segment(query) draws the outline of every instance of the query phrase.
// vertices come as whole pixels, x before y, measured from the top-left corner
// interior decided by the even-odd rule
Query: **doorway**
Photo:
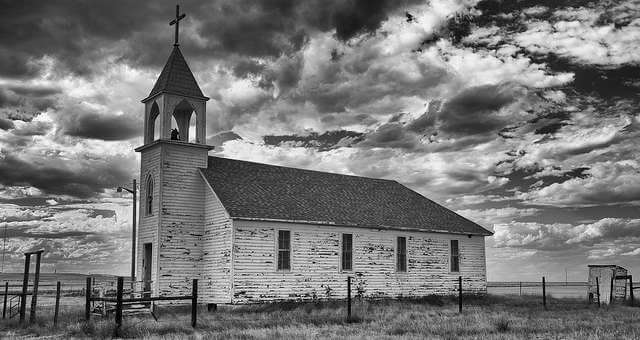
[[[151,285],[152,263],[152,243],[144,243],[143,270],[143,290],[146,295],[151,293]]]

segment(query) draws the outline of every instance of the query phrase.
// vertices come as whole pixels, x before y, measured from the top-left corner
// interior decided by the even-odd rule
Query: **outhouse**
[[[588,292],[589,301],[594,303],[598,301],[598,293],[599,295],[599,302],[602,304],[608,304],[618,302],[622,302],[626,300],[627,290],[627,269],[616,265],[589,265]]]

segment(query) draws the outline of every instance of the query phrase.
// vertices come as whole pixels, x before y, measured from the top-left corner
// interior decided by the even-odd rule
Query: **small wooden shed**
[[[627,269],[616,265],[589,265],[588,292],[589,302],[597,302],[599,292],[600,304],[609,304],[617,302],[622,302],[626,300],[627,291],[627,287],[626,283],[627,279]]]

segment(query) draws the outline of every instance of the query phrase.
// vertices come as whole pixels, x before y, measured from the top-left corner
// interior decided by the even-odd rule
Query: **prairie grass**
[[[216,312],[207,312],[203,305],[198,311],[198,325],[194,330],[190,325],[190,306],[165,306],[157,309],[158,323],[149,315],[125,316],[123,326],[116,332],[113,318],[94,317],[89,323],[83,320],[83,305],[65,306],[60,312],[59,324],[53,327],[51,309],[44,307],[38,310],[39,319],[33,324],[20,325],[15,319],[0,321],[0,338],[80,338],[107,339],[112,337],[154,339],[307,339],[311,338],[350,339],[374,338],[383,339],[511,339],[515,338],[556,339],[587,339],[640,338],[640,309],[626,306],[604,306],[600,308],[577,299],[548,299],[548,310],[543,310],[540,298],[530,296],[522,297],[489,296],[482,297],[466,297],[462,315],[458,313],[456,299],[452,297],[428,297],[419,299],[367,301],[355,299],[352,308],[353,319],[347,323],[345,301],[335,301],[296,303],[281,303],[235,306],[220,306]]]

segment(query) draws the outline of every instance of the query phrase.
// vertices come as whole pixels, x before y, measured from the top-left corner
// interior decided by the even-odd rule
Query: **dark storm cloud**
[[[430,103],[426,112],[414,119],[407,122],[399,122],[402,116],[397,115],[392,117],[392,121],[382,125],[372,132],[368,134],[360,145],[409,149],[416,149],[425,143],[432,142],[436,136],[461,138],[455,145],[446,146],[450,151],[483,142],[491,138],[499,131],[513,122],[504,117],[497,115],[498,111],[518,99],[521,94],[521,89],[510,84],[474,86],[463,90],[445,102],[435,101]],[[434,150],[439,148],[434,146]]]
[[[418,3],[421,1],[405,1],[385,0],[379,1],[363,0],[339,1],[334,8],[333,20],[335,21],[336,33],[337,37],[342,40],[346,40],[361,32],[372,32],[379,28],[381,22],[387,19],[387,14],[394,9],[405,7],[411,2]]]
[[[87,113],[75,116],[63,120],[63,127],[64,133],[70,136],[80,137],[105,140],[124,140],[138,136],[142,130],[141,122],[124,115],[117,116],[115,115],[103,115],[92,113]]]
[[[32,97],[45,97],[50,96],[61,93],[61,89],[56,87],[50,86],[37,86],[15,85],[11,85],[7,88],[12,91],[18,95]]]
[[[33,186],[49,194],[68,195],[81,198],[91,197],[102,192],[106,188],[113,188],[129,180],[130,174],[122,168],[123,159],[114,158],[101,161],[93,160],[87,166],[80,168],[70,168],[63,164],[51,162],[42,163],[22,160],[11,153],[2,150],[0,154],[0,183],[7,186],[24,185]]]
[[[500,128],[504,127],[507,123],[501,118],[492,114],[508,104],[512,103],[517,98],[512,85],[487,85],[471,88],[463,91],[449,101],[445,102],[438,115],[439,120],[441,121],[440,130],[449,134],[461,136],[467,135],[482,134],[495,131]]]
[[[212,136],[208,138],[207,139],[207,143],[208,145],[219,146],[223,145],[226,141],[237,140],[242,140],[241,136],[232,131],[225,131]]]
[[[105,51],[136,64],[159,66],[167,56],[157,51],[169,50],[173,31],[168,24],[174,14],[174,3],[118,0],[88,2],[71,0],[51,2],[47,1],[28,0],[24,1],[0,1],[0,5],[3,10],[3,19],[0,23],[0,46],[7,46],[0,49],[0,75],[13,78],[28,78],[38,73],[43,67],[36,62],[45,55],[53,57],[64,67],[56,72],[70,71],[80,74],[90,74],[101,70],[94,69],[96,62],[102,60]],[[193,29],[198,21],[197,33],[209,42],[203,45],[195,42],[194,37],[183,34],[182,41],[194,58],[210,58],[216,55],[234,54],[248,56],[278,56],[282,54],[299,50],[307,40],[307,32],[314,30],[326,31],[335,30],[337,38],[345,40],[358,34],[375,31],[391,12],[422,1],[412,0],[393,1],[389,0],[370,1],[362,0],[338,1],[299,1],[289,0],[267,1],[250,0],[229,2],[201,2],[193,0],[181,2],[181,8],[188,15],[182,25],[189,25]]]
[[[5,130],[9,130],[14,128],[15,126],[12,120],[11,120],[0,118],[0,129]]]
[[[309,148],[316,148],[321,151],[328,150],[339,145],[340,146],[349,146],[360,141],[362,138],[363,134],[357,132],[345,130],[337,130],[333,131],[327,131],[321,134],[314,132],[304,136],[296,135],[271,135],[263,136],[264,143],[267,145],[280,146],[287,144]]]
[[[83,237],[88,235],[92,235],[96,234],[91,232],[77,231],[37,231],[38,227],[28,226],[24,227],[20,226],[16,226],[12,225],[11,227],[7,229],[6,237],[11,239],[16,238],[25,238],[48,239],[59,239],[79,237]]]
[[[532,53],[528,55],[535,63],[545,63],[552,71],[561,72],[572,72],[574,75],[574,80],[571,85],[573,90],[580,95],[587,95],[596,96],[603,99],[628,98],[635,98],[640,91],[640,86],[637,75],[640,74],[640,65],[622,65],[618,67],[590,65],[586,65],[552,53],[546,54],[538,54]]]
[[[265,68],[266,66],[248,58],[246,59],[242,59],[236,62],[236,64],[232,67],[234,76],[239,78],[243,78],[251,74],[260,74]]]
[[[0,112],[7,116],[9,119],[16,120],[30,121],[35,116],[46,110],[55,106],[57,100],[56,96],[62,92],[58,87],[44,86],[38,86],[9,84],[0,86]]]

